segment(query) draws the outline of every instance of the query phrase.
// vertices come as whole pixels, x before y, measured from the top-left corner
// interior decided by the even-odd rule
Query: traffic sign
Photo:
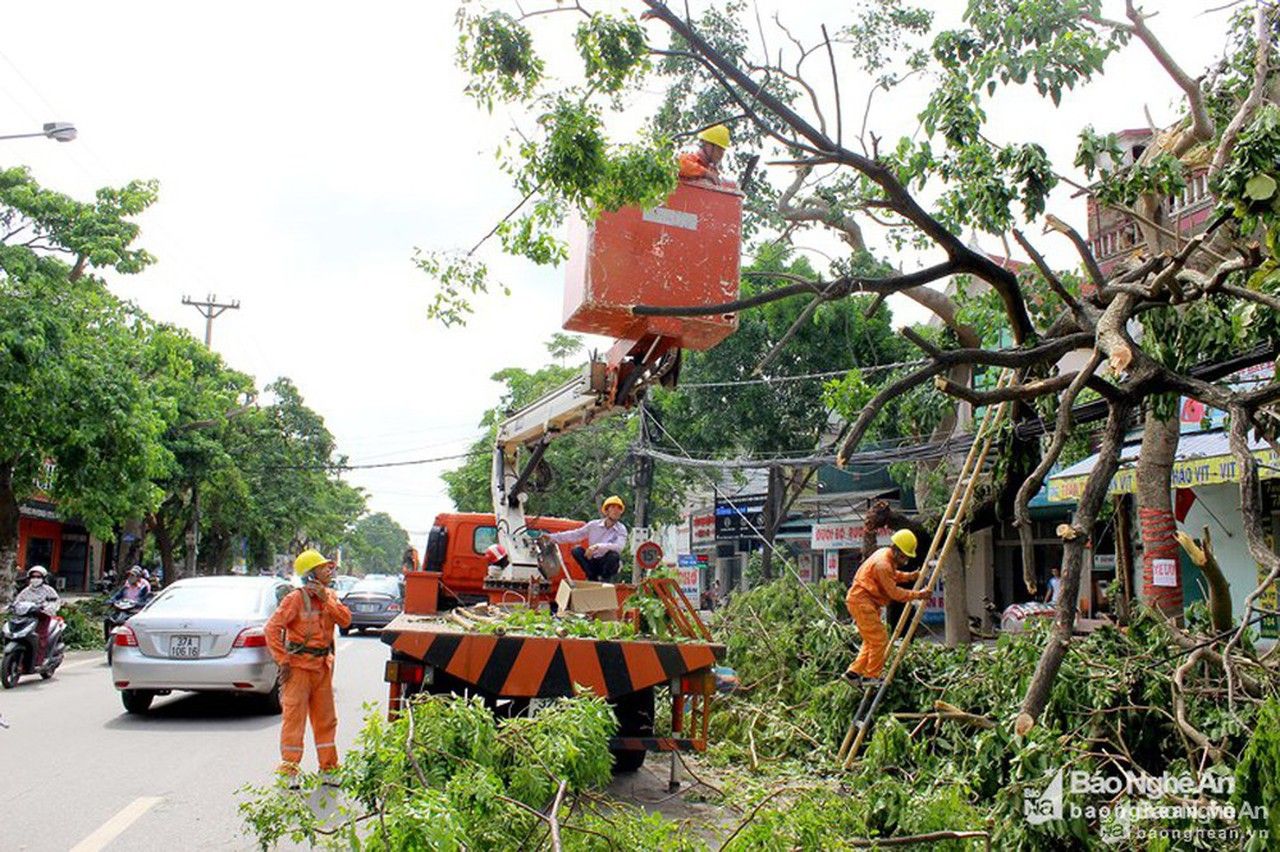
[[[655,569],[662,563],[663,551],[660,545],[652,541],[646,541],[637,547],[635,553],[635,561],[643,570],[650,571]]]

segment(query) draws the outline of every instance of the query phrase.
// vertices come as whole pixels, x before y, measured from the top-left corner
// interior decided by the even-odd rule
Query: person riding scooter
[[[108,609],[104,617],[104,639],[108,644],[108,656],[111,656],[111,635],[114,629],[122,625],[152,597],[151,587],[141,566],[135,565],[129,570],[125,584],[108,599]]]
[[[36,665],[42,664],[45,659],[48,647],[48,638],[51,621],[60,605],[60,599],[56,591],[47,582],[48,571],[41,565],[33,565],[27,572],[27,585],[15,596],[13,604],[32,603],[39,607],[37,618],[38,651]]]

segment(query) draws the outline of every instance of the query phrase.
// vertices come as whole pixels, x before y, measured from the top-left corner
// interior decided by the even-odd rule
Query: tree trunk
[[[1152,411],[1148,411],[1145,418],[1142,442],[1137,464],[1137,501],[1143,548],[1143,598],[1151,605],[1172,618],[1178,618],[1182,615],[1183,593],[1177,565],[1179,546],[1175,536],[1176,528],[1171,489],[1171,476],[1178,445],[1180,423],[1177,417],[1161,419]],[[1175,567],[1176,586],[1156,586],[1154,580],[1154,565],[1157,560],[1173,560]]]
[[[782,523],[784,513],[782,509],[785,486],[782,468],[776,466],[768,468],[768,482],[762,522],[764,542],[762,550],[762,576],[765,583],[773,579],[773,545],[776,534]]]
[[[961,542],[957,540],[956,545],[942,565],[942,574],[944,605],[944,640],[947,647],[957,647],[968,644],[972,641],[966,595],[965,564],[961,551]]]
[[[158,511],[150,516],[149,521],[156,540],[156,545],[160,556],[164,578],[167,585],[183,577],[175,561],[173,543],[169,531],[162,518],[161,512]]]
[[[1054,680],[1065,656],[1073,631],[1077,610],[1080,579],[1084,549],[1107,491],[1119,464],[1119,456],[1132,408],[1126,401],[1109,404],[1109,413],[1099,452],[1098,462],[1089,476],[1071,524],[1059,528],[1064,541],[1064,556],[1061,574],[1062,591],[1048,642],[1043,650],[1035,672],[1029,684],[1015,728],[1018,734],[1024,734],[1032,728],[1047,704]]]
[[[1117,623],[1123,626],[1130,623],[1132,611],[1133,561],[1130,502],[1125,495],[1116,495],[1115,500],[1115,510],[1116,573],[1119,584],[1119,591],[1116,601]]]
[[[13,465],[9,462],[0,463],[0,607],[8,604],[15,589],[18,567],[19,508],[13,485]]]

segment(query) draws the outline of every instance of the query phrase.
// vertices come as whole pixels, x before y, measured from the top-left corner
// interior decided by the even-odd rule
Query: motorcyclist
[[[36,632],[38,637],[37,652],[37,664],[43,664],[47,651],[49,629],[54,615],[60,605],[60,600],[56,590],[46,583],[48,572],[43,566],[34,565],[27,570],[27,584],[14,599],[14,604],[25,603],[35,603],[39,608],[35,613],[37,620]]]
[[[151,597],[151,585],[145,577],[144,569],[140,566],[136,565],[129,570],[125,584],[111,596],[108,602],[113,603],[123,600],[133,601],[139,605],[143,604]]]

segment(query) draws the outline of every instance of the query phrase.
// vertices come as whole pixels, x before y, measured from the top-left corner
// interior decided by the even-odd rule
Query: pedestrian
[[[1044,603],[1056,606],[1060,600],[1062,588],[1062,583],[1060,573],[1060,566],[1053,566],[1051,569],[1051,575],[1047,583],[1047,587],[1044,599]]]
[[[279,667],[283,710],[280,740],[281,762],[277,770],[294,788],[303,753],[306,722],[309,717],[321,772],[327,775],[337,769],[336,727],[337,723],[332,682],[334,663],[334,627],[349,627],[352,615],[328,586],[336,564],[312,548],[302,552],[294,561],[294,574],[303,581],[303,586],[288,593],[266,624],[265,630],[268,646]],[[326,777],[324,783],[332,784],[331,778]]]
[[[418,551],[410,545],[403,554],[401,568],[402,572],[414,572],[420,570],[420,564]]]
[[[621,552],[628,532],[620,519],[626,507],[621,498],[615,495],[607,498],[601,505],[601,518],[593,520],[575,529],[548,535],[548,539],[557,543],[586,542],[586,548],[580,545],[571,549],[572,555],[584,572],[588,580],[608,582],[618,573],[621,562]]]
[[[720,579],[716,577],[711,586],[710,595],[713,609],[719,607],[722,601],[723,593]]]
[[[925,600],[929,595],[928,589],[912,590],[902,588],[899,584],[916,582],[919,572],[905,572],[898,570],[916,556],[917,538],[909,529],[900,529],[893,533],[890,546],[876,550],[859,568],[846,598],[846,606],[855,622],[862,639],[862,646],[855,660],[843,675],[845,680],[855,685],[872,686],[879,685],[887,651],[888,635],[881,618],[881,610],[891,600],[901,602]]]

